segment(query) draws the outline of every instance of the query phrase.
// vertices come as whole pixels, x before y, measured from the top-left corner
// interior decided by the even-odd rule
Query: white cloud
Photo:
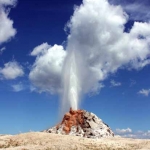
[[[13,89],[14,92],[19,92],[25,89],[24,85],[21,83],[17,83],[19,84],[15,84],[11,85]]]
[[[4,64],[4,68],[0,68],[0,73],[3,77],[4,78],[9,80],[13,79],[17,79],[15,78],[20,77],[24,75],[23,69],[21,65],[20,65],[15,61],[11,61],[13,62],[9,62]]]
[[[150,130],[146,131],[137,131],[133,132],[132,129],[128,128],[126,129],[116,129],[115,133],[116,135],[120,135],[121,137],[130,138],[135,138],[138,139],[136,138],[141,139],[150,139]]]
[[[111,85],[111,86],[115,87],[116,86],[121,86],[121,83],[119,82],[117,82],[113,80],[110,81]]]
[[[0,44],[9,40],[16,34],[16,29],[13,28],[13,21],[8,17],[9,13],[8,5],[10,5],[15,6],[15,5],[17,1],[15,0],[0,0],[0,22],[1,20],[0,25]],[[7,5],[7,10],[6,8]]]
[[[115,132],[120,135],[121,134],[123,134],[132,133],[132,129],[128,128],[126,129],[116,129],[116,131]]]
[[[150,92],[150,89],[143,89],[138,92],[138,93],[144,95],[145,96],[149,96]]]
[[[6,48],[7,47],[2,47],[0,50],[0,55],[3,53]]]
[[[38,87],[41,92],[44,91],[50,92],[51,94],[55,93],[59,93],[61,89],[61,75],[63,62],[66,55],[66,51],[64,51],[63,47],[58,45],[54,45],[53,47],[47,46],[46,47],[48,48],[41,49],[40,52],[41,54],[36,57],[36,60],[33,66],[29,75],[29,79],[30,79],[34,86]],[[33,52],[38,52],[34,49],[32,54],[39,54]],[[43,47],[43,44],[42,45]]]
[[[44,43],[40,45],[36,47],[35,47],[31,53],[31,56],[36,56],[42,53],[46,53],[44,52],[47,51],[47,48],[48,50],[51,46],[47,44],[49,43]]]

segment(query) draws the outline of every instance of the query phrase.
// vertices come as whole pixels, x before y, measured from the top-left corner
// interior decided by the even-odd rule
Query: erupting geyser
[[[67,109],[68,108],[71,106],[74,110],[77,110],[78,106],[78,104],[80,96],[80,85],[78,69],[77,63],[77,59],[75,55],[74,51],[70,51],[69,53],[70,53],[69,57],[67,57],[65,63],[64,62],[63,75],[63,94],[62,98],[63,96],[62,102],[63,108],[66,108],[67,103],[68,105]]]
[[[130,17],[124,10],[121,6],[117,6],[110,4],[108,0],[83,0],[83,2],[80,6],[76,6],[70,20],[66,24],[65,28],[67,32],[65,33],[69,33],[66,40],[67,46],[65,47],[56,44],[53,46],[47,44],[49,43],[44,43],[34,48],[34,49],[31,53],[32,56],[36,56],[36,60],[32,67],[29,77],[35,87],[41,92],[48,92],[52,94],[61,94],[62,100],[62,109],[64,113],[71,107],[77,111],[82,95],[89,93],[98,93],[103,85],[103,81],[111,74],[115,73],[119,69],[141,69],[150,63],[149,57],[150,53],[149,47],[150,47],[150,22],[140,22],[134,21],[132,27],[126,28]]]

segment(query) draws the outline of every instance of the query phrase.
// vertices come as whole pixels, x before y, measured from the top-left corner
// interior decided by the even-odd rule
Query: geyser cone
[[[87,110],[74,110],[71,108],[70,107],[70,111],[65,114],[61,123],[56,126],[53,127],[44,131],[44,132],[60,134],[68,135],[72,135],[84,137],[91,138],[111,137],[115,136],[114,135],[114,134],[108,125],[106,124],[99,118],[94,114],[86,111]]]

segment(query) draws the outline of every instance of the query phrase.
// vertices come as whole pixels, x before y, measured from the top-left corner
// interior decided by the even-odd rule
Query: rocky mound
[[[106,124],[99,118],[94,114],[86,111],[84,110],[72,110],[72,108],[70,108],[70,111],[64,115],[64,117],[61,123],[56,126],[53,127],[44,131],[44,132],[60,134],[66,135],[65,134],[78,136],[90,138],[95,138],[110,137],[114,137],[114,134],[108,125]]]

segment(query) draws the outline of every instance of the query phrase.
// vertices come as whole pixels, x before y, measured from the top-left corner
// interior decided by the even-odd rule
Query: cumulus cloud
[[[1,20],[0,25],[0,44],[9,40],[16,34],[16,29],[13,28],[13,21],[8,17],[10,9],[9,6],[15,6],[15,5],[17,1],[15,0],[0,0],[0,22]]]
[[[31,54],[37,56],[36,60],[30,73],[29,77],[33,84],[43,91],[49,91],[52,93],[56,93],[61,90],[62,86],[64,91],[68,89],[66,84],[72,83],[66,78],[70,79],[68,73],[71,73],[71,67],[75,68],[74,72],[72,72],[76,74],[76,82],[74,82],[74,85],[78,84],[76,89],[75,89],[78,94],[92,92],[97,92],[101,87],[102,81],[106,79],[110,74],[115,73],[119,69],[135,69],[139,70],[150,63],[149,55],[150,55],[150,22],[135,22],[128,33],[124,31],[125,29],[125,24],[128,22],[129,18],[128,14],[124,11],[122,7],[109,4],[108,0],[83,0],[83,4],[75,7],[74,13],[67,25],[66,29],[69,34],[67,40],[67,46],[65,52],[62,46],[55,45],[54,47],[48,48],[48,44],[43,44],[35,48]],[[66,81],[68,82],[63,82],[62,80]],[[59,62],[59,65],[56,64]],[[68,71],[70,68],[70,72]]]
[[[145,96],[149,96],[150,92],[150,89],[143,89],[138,92],[138,93],[144,95]]]
[[[0,68],[0,75],[2,75],[4,79],[10,80],[15,79],[18,77],[20,77],[24,75],[24,72],[22,66],[20,65],[15,61],[11,61],[9,62],[4,64],[4,68]]]
[[[111,80],[110,82],[112,87],[119,86],[121,86],[121,82],[116,82],[115,80]]]
[[[62,67],[64,60],[66,56],[66,51],[64,51],[63,47],[59,45],[55,45],[51,47],[50,45],[46,44],[42,44],[34,49],[31,53],[33,55],[37,55],[35,62],[33,65],[29,75],[29,79],[30,79],[34,86],[38,87],[39,91],[44,91],[52,93],[50,94],[59,93],[61,89],[61,81]]]
[[[15,84],[11,85],[13,89],[14,92],[19,92],[25,89],[24,85],[21,83],[17,83],[19,84]]]
[[[146,131],[142,131],[138,130],[140,131],[135,131],[135,132],[131,130],[133,129],[128,128],[126,129],[117,129],[114,131],[116,135],[120,135],[121,137],[130,138],[146,139],[149,139],[150,137],[150,130]]]

